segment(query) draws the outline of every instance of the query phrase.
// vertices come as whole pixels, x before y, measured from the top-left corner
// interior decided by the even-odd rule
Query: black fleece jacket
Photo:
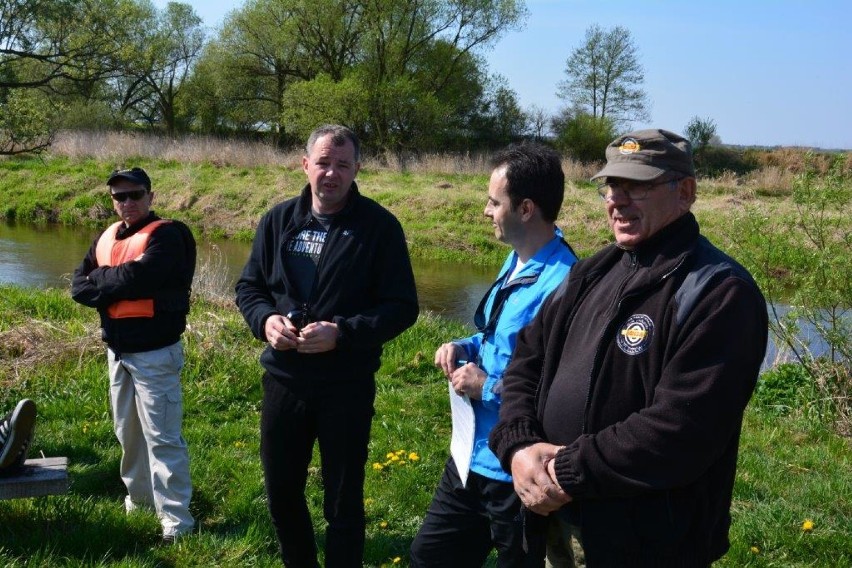
[[[310,378],[372,375],[379,367],[383,344],[401,333],[415,322],[419,311],[414,276],[402,227],[393,215],[374,201],[361,195],[354,182],[346,206],[333,218],[318,264],[311,297],[299,297],[293,277],[287,273],[284,255],[286,243],[311,221],[311,191],[307,184],[299,196],[276,205],[262,217],[257,229],[250,256],[236,285],[236,303],[256,338],[266,342],[264,325],[268,317],[274,314],[286,315],[290,310],[307,306],[311,321],[328,321],[337,324],[340,333],[336,349],[325,353],[305,355],[292,350],[277,351],[268,346],[261,356],[261,364],[273,376],[281,378]]]
[[[630,252],[612,245],[575,265],[567,279],[520,334],[512,360],[505,373],[500,420],[492,432],[489,444],[508,471],[513,452],[524,445],[561,438],[553,407],[547,410],[549,432],[544,419],[549,399],[580,401],[569,406],[582,410],[565,415],[562,430],[576,433],[556,456],[555,467],[559,484],[574,500],[560,512],[581,527],[589,566],[605,566],[613,548],[625,550],[621,558],[634,558],[638,565],[707,565],[728,550],[729,513],[743,412],[754,388],[766,347],[768,330],[766,303],[748,272],[701,236],[694,215],[688,213]],[[587,297],[610,299],[600,310],[581,310],[590,316],[580,321],[574,317]],[[590,341],[566,345],[567,337],[578,337],[580,328],[586,329]]]

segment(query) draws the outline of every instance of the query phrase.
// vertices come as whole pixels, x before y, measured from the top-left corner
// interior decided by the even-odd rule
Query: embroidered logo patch
[[[629,355],[637,355],[647,350],[653,335],[654,327],[654,323],[648,316],[641,314],[634,314],[628,318],[622,328],[618,333],[617,342],[618,347],[625,353]]]
[[[632,154],[641,150],[640,144],[633,138],[626,138],[619,147],[620,153],[624,155]]]

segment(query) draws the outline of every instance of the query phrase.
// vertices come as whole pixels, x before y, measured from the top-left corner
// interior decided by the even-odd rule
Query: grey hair
[[[357,136],[353,131],[346,127],[341,125],[328,124],[316,128],[309,136],[306,146],[306,155],[310,155],[314,145],[318,139],[328,135],[332,135],[332,141],[335,146],[343,146],[347,140],[351,141],[354,147],[354,158],[355,162],[360,162],[360,143]]]

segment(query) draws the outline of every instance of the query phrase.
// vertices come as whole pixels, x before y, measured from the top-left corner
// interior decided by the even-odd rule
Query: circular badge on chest
[[[625,353],[629,355],[637,355],[642,353],[647,350],[653,335],[654,327],[654,323],[647,315],[641,314],[635,314],[629,317],[618,333],[617,342],[618,347]]]

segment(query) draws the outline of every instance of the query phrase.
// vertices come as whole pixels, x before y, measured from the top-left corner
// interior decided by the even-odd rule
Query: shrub
[[[700,156],[696,156],[696,167],[698,175],[708,177],[721,175],[725,172],[733,172],[739,175],[744,175],[754,170],[759,166],[751,158],[749,154],[739,149],[726,146],[706,146],[701,153]]]
[[[751,270],[770,303],[770,328],[777,342],[803,370],[811,386],[810,396],[802,406],[806,412],[814,412],[826,419],[834,419],[841,431],[849,431],[852,424],[850,408],[852,349],[852,290],[849,286],[852,274],[847,256],[852,242],[846,212],[852,200],[852,176],[843,173],[844,156],[837,155],[827,174],[821,176],[807,157],[804,171],[796,177],[791,194],[795,207],[789,213],[764,206],[750,207],[734,239],[736,254]]]
[[[771,409],[781,414],[786,414],[792,409],[799,407],[801,403],[806,402],[810,397],[809,385],[811,385],[808,374],[803,366],[793,363],[782,363],[762,374],[754,392],[753,402],[761,407]]]
[[[599,161],[604,158],[606,146],[617,136],[613,122],[609,119],[604,117],[596,117],[583,113],[579,113],[564,122],[558,130],[555,145],[568,156],[576,160],[587,162]]]

